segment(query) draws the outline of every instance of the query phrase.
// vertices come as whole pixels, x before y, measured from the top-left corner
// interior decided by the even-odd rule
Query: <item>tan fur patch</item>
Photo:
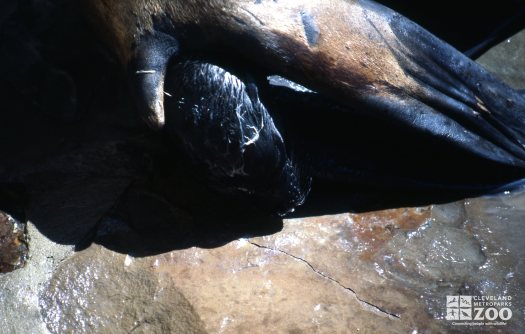
[[[263,52],[264,56],[260,61],[270,63],[274,69],[307,86],[341,96],[354,95],[364,91],[378,93],[385,87],[393,87],[407,91],[417,91],[417,85],[404,72],[387,46],[385,40],[395,43],[396,39],[385,18],[360,6],[357,1],[331,0],[308,0],[264,1],[259,3],[249,0],[85,0],[88,4],[92,15],[101,31],[124,64],[129,61],[134,45],[145,32],[152,29],[152,18],[165,14],[180,25],[192,25],[200,27],[204,34],[215,35],[218,27],[234,36],[252,35],[261,50],[244,50],[242,45],[237,47],[249,57],[256,53]],[[320,31],[315,45],[309,45],[301,17],[306,11]],[[213,36],[220,42],[229,43],[220,40],[221,36]]]

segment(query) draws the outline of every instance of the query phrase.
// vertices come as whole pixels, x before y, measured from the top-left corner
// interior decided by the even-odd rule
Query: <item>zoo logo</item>
[[[446,307],[447,311],[446,316],[446,320],[480,321],[494,321],[499,318],[501,321],[506,321],[512,318],[512,311],[509,307],[496,308],[503,306],[510,306],[513,304],[509,301],[513,298],[506,296],[500,297],[488,296],[466,296],[459,295],[455,296],[447,296],[446,303]]]

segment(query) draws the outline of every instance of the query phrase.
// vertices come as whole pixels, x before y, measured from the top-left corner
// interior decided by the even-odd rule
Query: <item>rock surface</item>
[[[143,262],[139,264],[128,256],[115,253],[95,245],[84,251],[78,253],[59,264],[40,296],[40,309],[48,330],[53,333],[172,333],[204,333],[202,323],[190,304],[178,290],[169,278],[156,275]]]
[[[487,52],[478,59],[478,62],[490,71],[503,80],[512,87],[516,89],[525,89],[525,82],[523,72],[523,68],[525,68],[525,60],[523,56],[525,53],[525,33],[519,33],[513,36],[512,36]]]
[[[26,229],[26,225],[18,221],[8,214],[0,211],[0,273],[9,272],[20,268],[25,265],[28,255],[28,251]]]
[[[475,199],[437,206],[286,220],[281,233],[253,238],[242,238],[214,248],[191,247],[158,255],[136,258],[110,251],[98,245],[93,245],[84,251],[52,261],[54,270],[48,272],[36,294],[40,315],[50,333],[115,333],[132,330],[140,333],[189,332],[231,333],[246,332],[262,333],[301,332],[337,333],[358,332],[372,333],[443,332],[463,331],[445,320],[445,296],[450,295],[513,295],[515,316],[501,331],[516,333],[525,325],[520,314],[525,308],[521,301],[525,296],[523,279],[525,246],[521,242],[525,233],[521,225],[525,218],[525,192],[497,197]],[[32,267],[41,264],[31,265],[12,274],[10,284],[28,274]],[[474,328],[472,332],[498,332],[498,327]]]
[[[37,228],[31,223],[27,224],[27,232],[30,237],[30,258],[25,267],[10,273],[4,274],[0,276],[0,328],[6,333],[18,333],[22,334],[35,333],[49,333],[41,316],[41,311],[39,305],[39,294],[45,285],[49,280],[61,261],[73,254],[73,246],[69,245],[60,245],[50,240],[39,232]]]
[[[522,282],[523,264],[521,255],[525,248],[520,242],[513,243],[514,250],[501,251],[509,246],[504,242],[517,233],[524,234],[521,222],[525,220],[525,212],[518,208],[525,207],[525,192],[502,198],[480,199],[425,208],[389,210],[363,214],[345,214],[333,216],[286,220],[282,232],[269,236],[238,240],[220,248],[209,250],[195,248],[169,253],[149,260],[158,273],[168,273],[195,308],[210,333],[235,333],[247,331],[265,333],[296,332],[349,333],[362,332],[368,333],[449,332],[456,330],[445,318],[445,299],[447,295],[467,294],[478,295],[512,295],[517,302],[513,306],[517,316],[503,328],[502,332],[518,332],[525,324],[520,314],[525,308],[520,301],[525,295]],[[492,209],[499,206],[505,220],[490,218]],[[499,329],[493,328],[474,328],[472,332],[493,332]],[[504,201],[513,201],[512,205],[504,205]]]

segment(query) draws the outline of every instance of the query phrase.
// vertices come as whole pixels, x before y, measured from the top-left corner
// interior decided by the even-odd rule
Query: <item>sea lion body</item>
[[[353,97],[375,92],[386,93],[386,88],[412,91],[418,88],[415,82],[403,72],[385,39],[394,41],[394,35],[387,23],[395,13],[386,11],[386,7],[369,5],[369,9],[359,1],[288,1],[284,2],[264,1],[178,1],[160,0],[132,1],[89,1],[91,15],[125,65],[134,64],[139,67],[136,71],[148,71],[147,64],[136,59],[153,58],[151,52],[164,53],[164,58],[169,58],[175,54],[194,52],[199,49],[222,47],[252,60],[258,65],[322,92],[335,96],[344,103],[342,96]],[[150,39],[172,38],[181,47],[176,50],[171,46],[151,44]],[[161,106],[155,106],[153,112],[157,115],[159,126],[163,123]]]
[[[256,76],[277,74],[297,82],[329,99],[343,109],[371,114],[379,120],[391,122],[392,126],[433,138],[486,161],[515,169],[525,169],[525,96],[502,83],[473,61],[419,26],[397,13],[372,1],[360,0],[292,0],[288,1],[208,0],[84,0],[88,14],[129,73],[139,108],[150,126],[157,129],[163,128],[165,123],[165,82],[168,65],[204,55],[209,61],[241,74],[251,67],[255,68]],[[220,76],[209,80],[222,80]]]

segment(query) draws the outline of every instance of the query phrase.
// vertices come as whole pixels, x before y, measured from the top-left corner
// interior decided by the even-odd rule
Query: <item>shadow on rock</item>
[[[99,143],[91,142],[48,157],[36,168],[27,168],[19,177],[27,194],[26,216],[41,233],[56,243],[75,245],[77,249],[83,249],[94,241],[118,252],[139,256],[155,254],[190,247],[217,247],[242,237],[250,237],[276,233],[282,228],[282,219],[257,210],[255,204],[245,200],[224,196],[209,189],[204,180],[191,170],[191,166],[177,159],[176,149],[157,136],[131,136],[126,139],[113,139]]]
[[[246,199],[225,196],[210,189],[200,175],[191,170],[191,165],[178,159],[182,154],[173,155],[173,147],[167,145],[163,156],[153,160],[153,172],[148,174],[147,178],[137,180],[124,191],[104,217],[100,220],[88,236],[77,244],[77,248],[84,248],[91,242],[95,242],[115,251],[132,255],[136,257],[162,253],[173,250],[193,247],[208,248],[219,247],[238,239],[272,234],[280,231],[283,226],[282,218],[270,214],[257,208],[256,204]]]
[[[115,251],[137,257],[163,253],[174,250],[196,247],[203,248],[217,248],[237,239],[269,235],[279,232],[283,226],[282,218],[245,211],[236,206],[223,205],[222,209],[216,208],[208,208],[200,214],[193,214],[175,207],[167,201],[159,198],[158,195],[135,190],[131,190],[123,196],[113,213],[101,221],[93,237],[93,241]]]

